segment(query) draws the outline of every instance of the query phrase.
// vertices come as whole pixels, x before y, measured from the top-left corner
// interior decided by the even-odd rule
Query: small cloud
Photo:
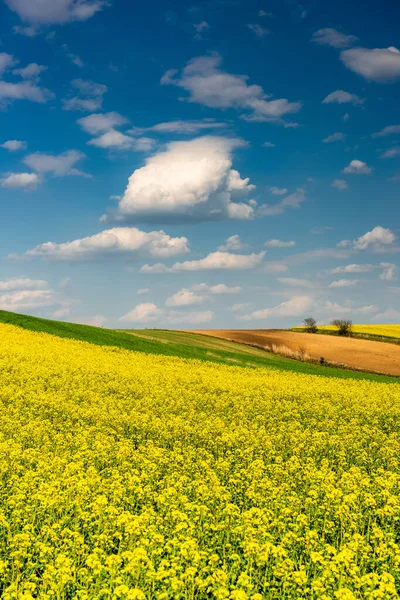
[[[122,126],[128,122],[128,119],[116,112],[111,112],[107,113],[95,113],[82,118],[78,119],[77,123],[83,130],[90,134],[94,135],[112,130],[116,127]]]
[[[346,50],[341,52],[340,58],[347,68],[368,80],[380,83],[388,83],[396,81],[400,78],[400,52],[394,45],[387,48],[379,48],[371,49],[359,47]]]
[[[137,294],[140,295],[145,295],[149,293],[150,293],[151,290],[148,288],[142,288],[138,290]]]
[[[218,250],[222,252],[237,251],[247,248],[247,244],[242,243],[238,234],[230,236],[226,239],[225,243],[218,248]]]
[[[328,286],[331,288],[336,288],[351,287],[357,284],[358,284],[358,280],[342,279],[334,281]]]
[[[119,131],[114,129],[110,129],[98,137],[94,138],[87,142],[88,145],[90,145],[105,149],[111,148],[118,149],[128,149],[133,147],[135,143],[134,138],[130,137]]]
[[[343,170],[343,173],[348,174],[360,174],[364,175],[367,174],[371,174],[373,170],[373,168],[369,167],[366,163],[358,160],[352,160],[348,166]]]
[[[339,141],[344,141],[346,136],[346,134],[339,132],[338,132],[328,136],[322,140],[325,143],[331,143]]]
[[[138,305],[119,319],[120,322],[147,323],[155,320],[162,315],[162,311],[153,303],[147,302],[149,303],[142,303]]]
[[[10,173],[4,178],[0,180],[0,184],[2,188],[17,189],[34,189],[38,184],[40,180],[36,173]]]
[[[380,155],[380,158],[384,159],[398,157],[396,156],[400,156],[400,146],[396,146],[387,150]]]
[[[231,311],[236,312],[241,312],[245,310],[249,307],[250,307],[250,303],[237,303],[233,305],[232,305],[230,309]]]
[[[272,195],[279,195],[277,196],[285,195],[288,193],[288,189],[286,188],[281,188],[274,186],[272,186],[267,188]]]
[[[251,313],[240,317],[240,320],[264,320],[270,317],[289,316],[302,316],[314,307],[314,299],[309,296],[298,295],[291,298],[274,307],[254,311]]]
[[[198,40],[202,38],[202,34],[210,28],[209,24],[205,21],[204,20],[199,23],[193,25],[194,28],[196,32],[195,37],[195,39],[199,39]]]
[[[27,258],[42,258],[57,261],[85,261],[104,260],[112,257],[121,258],[144,258],[163,259],[178,256],[189,252],[187,237],[173,238],[162,231],[145,232],[133,227],[131,228],[125,227],[106,230],[91,236],[63,243],[45,242],[26,252],[23,256]]]
[[[324,98],[323,102],[324,104],[337,103],[339,104],[350,103],[354,105],[359,105],[364,103],[365,99],[360,98],[358,95],[347,92],[343,90],[336,90]]]
[[[264,204],[258,209],[257,214],[260,216],[273,216],[281,214],[290,208],[294,209],[298,209],[305,200],[306,198],[305,190],[301,188],[298,188],[295,193],[293,193],[287,196],[277,204],[274,205]]]
[[[370,231],[356,239],[353,244],[356,249],[361,250],[365,250],[371,248],[378,250],[386,246],[393,244],[396,238],[394,234],[390,229],[384,228],[380,226],[376,226]]]
[[[32,26],[22,27],[24,26],[14,26],[13,29],[14,32],[20,35],[31,38],[35,37],[39,33],[37,28]]]
[[[85,21],[111,4],[106,0],[80,0],[76,2],[75,0],[64,0],[60,1],[50,0],[30,1],[18,0],[6,0],[6,4],[10,10],[18,14],[22,21],[30,24],[34,27],[41,25],[46,26],[54,24],[60,24],[77,21]]]
[[[9,140],[0,145],[0,147],[5,149],[9,151],[10,152],[15,152],[20,150],[24,150],[26,149],[28,144],[24,141],[14,140]]]
[[[277,147],[275,146],[277,145],[269,141],[265,141],[267,142],[264,142],[263,146],[267,148]]]
[[[65,52],[67,57],[71,62],[73,64],[80,68],[84,68],[85,64],[81,58],[77,55],[71,53],[67,44],[63,44],[62,47]]]
[[[282,241],[278,239],[272,239],[264,243],[265,247],[280,248],[287,248],[294,247],[296,243],[294,242],[296,241]]]
[[[341,191],[346,190],[348,187],[348,185],[345,180],[341,179],[336,179],[331,182],[332,187],[333,187]]]
[[[240,109],[244,111],[241,117],[247,121],[260,122],[272,122],[283,125],[290,125],[281,118],[289,114],[296,113],[302,108],[301,102],[291,102],[284,98],[272,99],[266,94],[261,86],[253,84],[249,85],[247,81],[248,77],[244,75],[237,75],[226,72],[221,69],[222,58],[219,54],[215,53],[210,55],[197,57],[189,61],[179,77],[176,69],[168,70],[161,79],[161,85],[173,85],[184,89],[189,94],[188,101],[212,108],[226,109],[231,108]]]
[[[349,265],[337,267],[333,269],[332,269],[331,273],[335,274],[348,273],[366,273],[371,271],[375,269],[375,265],[365,264],[349,264]]]
[[[105,316],[101,315],[93,315],[95,316],[84,317],[80,319],[76,320],[73,321],[78,323],[96,327],[103,327],[108,320]]]
[[[39,152],[28,155],[24,159],[24,163],[38,173],[42,174],[51,173],[56,177],[71,176],[77,176],[90,177],[89,175],[75,168],[74,165],[78,162],[86,158],[84,154],[76,150],[70,150],[58,155],[53,155]]]
[[[390,136],[391,135],[400,135],[400,125],[390,125],[392,126],[387,126],[378,132],[375,133],[370,136],[373,138]]]
[[[195,293],[187,288],[183,288],[177,292],[173,295],[168,298],[165,303],[167,307],[168,306],[176,307],[189,306],[196,304],[200,304],[206,300],[206,297]]]
[[[269,33],[268,29],[259,24],[248,24],[247,27],[254,32],[257,37],[261,38],[265,36]]]
[[[108,90],[107,86],[88,80],[76,79],[72,81],[73,90],[71,94],[76,93],[77,95],[62,100],[63,106],[63,110],[72,111],[93,112],[101,109],[104,95]]]
[[[167,273],[225,270],[250,270],[260,266],[265,256],[265,252],[249,254],[250,255],[234,254],[227,252],[216,251],[207,255],[206,257],[202,259],[175,263],[172,267],[168,267],[163,264],[157,264],[150,266],[145,264],[140,271],[147,273]]]
[[[379,265],[384,269],[379,277],[379,278],[384,281],[394,281],[396,278],[396,274],[397,266],[392,263],[387,263],[383,262]]]
[[[347,48],[358,40],[357,36],[344,34],[340,32],[333,28],[325,28],[317,31],[312,35],[312,41],[318,44],[323,45],[327,45],[336,48]]]
[[[13,74],[17,75],[24,79],[34,79],[38,80],[40,76],[43,71],[47,70],[47,66],[39,65],[36,63],[30,63],[24,68],[17,69],[13,70]]]

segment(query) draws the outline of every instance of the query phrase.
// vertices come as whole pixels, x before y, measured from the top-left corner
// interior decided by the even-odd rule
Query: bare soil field
[[[246,344],[265,349],[285,352],[285,348],[289,352],[307,355],[313,359],[318,360],[322,357],[330,363],[347,367],[351,369],[355,369],[400,376],[400,346],[393,344],[345,337],[327,336],[281,330],[196,330],[195,333]]]

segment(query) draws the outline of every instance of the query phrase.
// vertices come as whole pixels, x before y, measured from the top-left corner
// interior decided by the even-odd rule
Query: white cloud
[[[250,30],[254,32],[257,37],[261,38],[266,36],[269,32],[269,30],[259,24],[248,24],[247,26]]]
[[[336,90],[323,99],[323,104],[337,103],[341,104],[348,103],[355,105],[363,104],[366,100],[361,98],[358,95],[347,92],[343,90]]]
[[[343,170],[343,173],[348,174],[369,174],[374,170],[370,167],[364,162],[357,160],[352,160],[348,166]]]
[[[38,79],[40,75],[43,71],[47,70],[47,66],[39,65],[36,63],[30,63],[24,68],[17,69],[13,70],[13,74],[18,75],[24,79]]]
[[[292,287],[304,288],[311,289],[316,287],[314,282],[305,279],[297,278],[282,277],[277,279],[279,282],[289,286]]]
[[[265,252],[247,255],[233,254],[226,252],[217,251],[209,254],[204,258],[199,260],[187,261],[175,263],[172,267],[167,267],[162,264],[157,264],[152,266],[144,265],[141,269],[142,272],[153,273],[168,273],[194,271],[219,270],[246,270],[253,269],[261,264],[265,255]]]
[[[117,112],[110,112],[108,113],[95,113],[79,119],[77,122],[82,129],[88,133],[94,135],[111,130],[115,127],[121,126],[127,123],[129,121]]]
[[[40,180],[36,173],[10,173],[4,178],[0,180],[1,187],[5,188],[14,189],[31,189],[36,187]]]
[[[267,148],[271,148],[276,147],[276,144],[273,143],[269,141],[265,141],[267,142],[264,142],[263,146]]]
[[[20,17],[23,21],[37,25],[42,25],[61,24],[76,21],[85,21],[110,4],[109,0],[9,0],[5,0],[8,7]]]
[[[44,280],[35,280],[28,278],[11,278],[7,280],[0,280],[0,292],[8,291],[21,290],[36,290],[46,288],[48,287],[48,282]]]
[[[85,317],[78,320],[74,320],[74,322],[77,322],[81,324],[84,324],[97,327],[103,327],[108,320],[105,316],[101,315],[95,315],[93,316]]]
[[[377,310],[374,305],[370,305],[358,307],[354,307],[350,305],[344,306],[337,304],[328,300],[322,308],[323,311],[330,313],[332,318],[336,318],[337,314],[368,314]]]
[[[342,191],[348,188],[348,185],[346,181],[342,179],[336,179],[332,181],[331,185],[335,188]]]
[[[44,316],[48,316],[45,311],[50,308],[57,309],[62,312],[64,317],[68,315],[73,301],[66,298],[61,294],[49,288],[46,282],[39,280],[20,279],[18,287],[13,285],[9,286],[10,281],[16,283],[19,281],[17,279],[6,282],[2,282],[4,286],[0,287],[0,291],[4,291],[7,293],[0,293],[0,310],[24,313],[44,314]]]
[[[35,37],[38,33],[38,31],[36,27],[32,26],[22,27],[24,26],[13,26],[13,31],[18,34],[21,35],[31,38]]]
[[[258,216],[273,216],[281,214],[287,209],[290,208],[295,209],[300,208],[300,205],[304,202],[306,197],[305,190],[299,187],[295,192],[291,194],[286,197],[279,203],[274,205],[264,204],[260,206],[257,212]]]
[[[344,141],[346,136],[346,134],[339,132],[338,132],[328,136],[322,140],[325,143],[331,143],[339,141]]]
[[[206,300],[206,296],[201,296],[186,288],[183,288],[177,292],[166,300],[166,306],[171,306],[175,307],[180,306],[190,306],[196,304],[202,303]]]
[[[268,188],[269,192],[273,195],[278,195],[278,196],[287,194],[288,193],[288,189],[286,188],[280,188],[276,186],[273,186]]]
[[[327,45],[336,48],[347,48],[355,43],[359,39],[353,35],[347,35],[340,32],[335,29],[331,28],[323,28],[313,33],[312,37],[312,41],[318,44],[323,45]]]
[[[14,65],[16,61],[15,60],[13,56],[7,53],[0,53],[0,74],[7,70]]]
[[[4,100],[6,102],[11,102],[14,100],[27,100],[38,103],[45,103],[50,99],[54,97],[50,91],[44,88],[41,88],[32,82],[26,81],[19,83],[11,83],[4,81],[0,81],[0,100]]]
[[[242,311],[247,309],[250,305],[249,303],[237,303],[233,305],[232,305],[230,309],[231,311],[236,312],[242,312]]]
[[[215,119],[209,118],[201,120],[179,120],[164,122],[148,127],[133,127],[128,133],[135,135],[150,131],[148,132],[164,133],[168,134],[172,133],[187,134],[195,134],[204,130],[213,129],[220,129],[226,127],[225,123],[217,122]]]
[[[142,303],[138,305],[129,312],[120,318],[119,321],[124,322],[142,323],[146,323],[151,322],[157,319],[163,312],[153,303],[147,302],[149,303]]]
[[[359,47],[343,51],[340,56],[341,59],[347,68],[369,80],[383,83],[392,82],[400,78],[400,51],[395,47],[392,46],[387,48],[380,48],[370,49]]]
[[[144,232],[134,227],[130,228],[125,227],[106,230],[92,236],[60,244],[49,242],[43,243],[26,252],[23,256],[30,257],[41,257],[59,261],[74,261],[103,259],[114,256],[121,256],[137,258],[167,258],[177,256],[188,252],[188,241],[186,237],[174,238],[161,231]]]
[[[79,56],[74,54],[69,50],[69,46],[66,44],[62,44],[62,48],[65,52],[67,57],[68,57],[72,64],[73,64],[82,69],[85,65],[83,61]]]
[[[282,118],[285,115],[298,112],[302,106],[300,102],[290,102],[286,99],[269,100],[269,96],[265,93],[261,86],[255,85],[248,85],[247,81],[248,77],[244,75],[233,75],[220,69],[222,60],[219,54],[214,54],[195,58],[190,61],[183,70],[180,78],[175,77],[177,73],[175,69],[167,72],[161,80],[162,84],[179,86],[189,92],[188,100],[212,108],[233,108],[247,110],[242,116],[247,120],[283,123]]]
[[[200,324],[209,323],[213,319],[213,315],[212,311],[195,311],[186,313],[179,311],[169,311],[167,314],[167,322],[173,324],[179,324],[183,322],[194,324]]]
[[[385,246],[391,245],[395,241],[396,237],[390,229],[384,228],[380,226],[376,226],[370,231],[356,239],[353,244],[356,249],[363,250],[371,248],[375,249],[379,249]]]
[[[11,152],[14,152],[19,150],[23,150],[27,148],[27,142],[23,141],[15,140],[9,140],[4,143],[0,145],[0,147],[1,147]]]
[[[114,129],[111,129],[100,136],[91,140],[86,144],[91,145],[101,148],[108,148],[129,149],[134,145],[135,141],[132,137],[125,135],[125,134]]]
[[[222,252],[237,251],[247,248],[247,244],[242,243],[238,234],[228,237],[223,245],[219,246],[218,250]]]
[[[168,311],[160,309],[153,303],[142,303],[137,306],[118,320],[121,322],[144,323],[154,322],[162,320],[164,322],[174,324],[179,324],[183,322],[187,322],[195,324],[205,323],[211,321],[213,317],[213,313],[210,311],[197,311],[186,313],[181,311],[169,310]]]
[[[308,296],[300,295],[299,296],[295,296],[288,300],[274,307],[254,311],[249,314],[239,317],[240,320],[261,320],[276,316],[302,316],[314,306],[314,299]]]
[[[240,293],[242,287],[238,286],[228,286],[225,284],[221,284],[209,285],[205,283],[199,283],[201,284],[196,284],[192,286],[192,290],[196,292],[200,292],[208,294],[216,295],[229,294],[235,294]]]
[[[140,295],[145,295],[149,293],[150,293],[151,290],[148,288],[142,288],[138,290],[137,294]]]
[[[379,137],[383,137],[391,135],[396,135],[400,134],[400,125],[390,125],[392,126],[387,126],[380,131],[373,134],[372,135],[371,137],[375,138]]]
[[[342,279],[334,281],[328,286],[331,288],[336,288],[351,287],[357,284],[358,284],[358,280]]]
[[[75,175],[89,177],[87,174],[75,168],[74,165],[85,158],[85,155],[76,150],[69,150],[57,156],[38,152],[25,157],[23,162],[39,174],[51,173],[55,176],[61,177],[64,176]]]
[[[372,271],[375,267],[374,265],[366,264],[349,264],[349,265],[337,267],[330,271],[334,274],[349,273],[364,273]]]
[[[152,138],[146,137],[134,138],[133,149],[138,152],[149,152],[153,150],[157,144],[156,140]]]
[[[240,174],[232,168],[232,150],[243,144],[240,140],[229,138],[206,136],[187,141],[173,142],[167,145],[167,149],[157,153],[146,160],[145,166],[136,170],[131,176],[124,195],[119,203],[117,217],[121,219],[134,218],[151,219],[164,217],[170,220],[200,220],[251,219],[255,210],[246,203],[237,201],[247,196],[255,187],[249,184],[249,178],[241,179]]]
[[[396,278],[396,274],[397,266],[392,263],[387,263],[383,262],[379,264],[383,269],[383,270],[379,278],[384,281],[394,281]]]
[[[398,156],[400,155],[400,146],[396,146],[387,150],[380,155],[380,158],[384,159],[397,157]]]
[[[202,35],[203,32],[208,30],[210,28],[209,24],[205,21],[204,20],[199,23],[195,24],[193,24],[193,26],[196,32],[195,37],[197,40],[201,39]]]
[[[294,247],[296,243],[294,242],[296,241],[282,241],[278,239],[273,239],[266,241],[264,245],[267,247],[280,248],[290,247]]]
[[[400,322],[400,311],[396,309],[390,308],[389,308],[384,311],[380,313],[376,314],[373,320],[376,321],[383,323],[392,323],[396,324]]]
[[[74,91],[73,93],[79,94],[63,100],[63,110],[70,111],[75,111],[92,112],[100,110],[102,108],[103,98],[104,94],[108,91],[107,85],[99,84],[89,80],[76,79],[71,82]]]

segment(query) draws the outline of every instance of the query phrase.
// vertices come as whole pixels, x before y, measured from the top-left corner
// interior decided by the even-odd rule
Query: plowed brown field
[[[319,360],[321,356],[328,362],[354,369],[400,376],[400,345],[352,338],[312,334],[282,330],[197,330],[192,332],[246,344],[266,349],[272,349],[272,346],[279,347],[283,350],[286,348],[294,352],[301,351],[314,359]]]

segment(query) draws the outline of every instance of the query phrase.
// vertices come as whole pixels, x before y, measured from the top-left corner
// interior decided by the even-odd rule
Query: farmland
[[[310,357],[316,360],[321,357],[334,364],[345,366],[351,369],[358,369],[400,376],[400,346],[395,344],[384,344],[379,341],[344,337],[312,334],[299,331],[277,330],[205,330],[199,333],[218,338],[239,342],[262,348],[280,348],[282,352],[286,349],[299,353],[299,348]]]
[[[102,346],[110,346],[136,352],[142,352],[157,355],[196,359],[214,363],[250,367],[258,367],[340,378],[358,378],[381,382],[396,382],[397,379],[387,376],[327,367],[307,363],[273,354],[262,349],[189,332],[181,332],[165,330],[134,330],[118,331],[85,325],[49,320],[0,310],[0,323],[15,325],[31,331],[46,333],[62,338],[79,340]]]
[[[0,590],[2,598],[160,599],[206,599],[256,600],[286,598],[323,599],[396,598],[400,579],[400,552],[398,526],[400,503],[400,385],[325,377],[261,368],[247,368],[127,350],[69,339],[3,324],[0,328],[0,395],[1,403]]]

